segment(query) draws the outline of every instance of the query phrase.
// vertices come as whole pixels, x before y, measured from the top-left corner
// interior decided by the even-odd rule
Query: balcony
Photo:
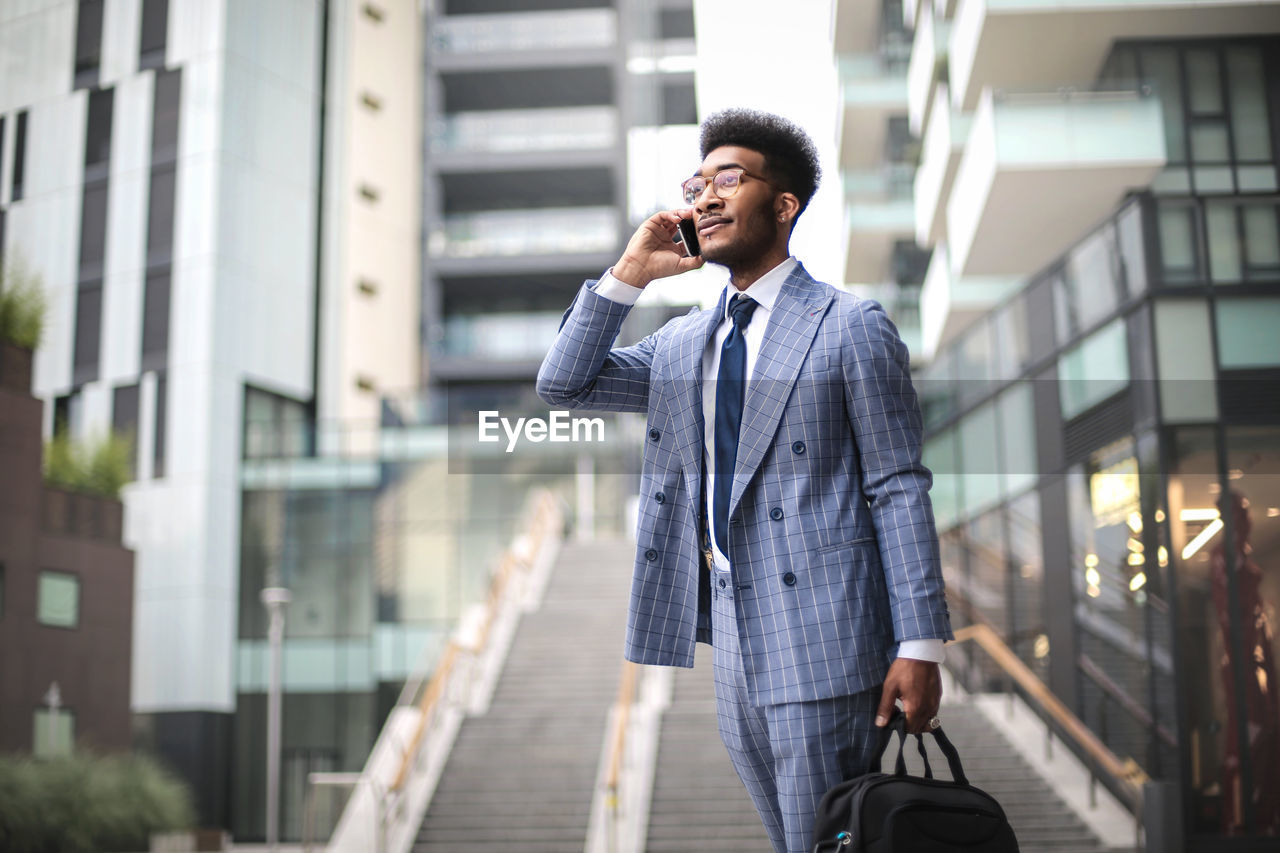
[[[589,59],[610,62],[618,44],[617,16],[614,9],[586,9],[490,14],[442,16],[434,19],[430,32],[432,61],[440,70],[451,71],[567,64],[578,65]]]
[[[505,361],[541,361],[548,351],[561,323],[563,311],[453,316],[445,319],[443,338],[439,354],[452,359],[471,359]]]
[[[953,274],[946,244],[938,244],[935,248],[920,294],[919,322],[921,355],[923,360],[931,361],[937,353],[973,322],[988,312],[1007,296],[1022,286],[1025,280],[1022,276],[958,276]]]
[[[916,173],[914,192],[917,242],[928,247],[947,240],[945,222],[945,203],[951,194],[951,190],[969,132],[972,116],[955,110],[951,105],[947,85],[940,82],[922,143],[921,163]]]
[[[926,7],[931,7],[934,14],[941,19],[950,19],[953,15],[957,0],[903,0],[904,20],[907,27],[914,28],[917,24],[919,13]]]
[[[878,54],[844,57],[839,60],[841,95],[838,148],[841,169],[864,169],[874,167],[883,161],[887,134],[888,119],[895,115],[905,114],[907,110],[907,80],[905,68],[899,63],[887,61]]]
[[[967,111],[975,109],[985,88],[1050,89],[1064,84],[1095,79],[1113,42],[1126,39],[1208,38],[1221,35],[1275,31],[1280,25],[1280,7],[1263,0],[1162,0],[1109,0],[958,0],[948,49],[951,93],[956,105]]]
[[[596,162],[609,162],[619,141],[617,109],[611,105],[550,109],[468,111],[439,117],[433,124],[429,140],[430,156],[441,169],[476,169],[488,164],[501,163],[504,168],[582,165],[584,155]]]
[[[617,110],[610,105],[552,110],[510,110],[458,113],[440,118],[434,127],[431,139],[433,150],[438,153],[476,152],[499,153],[556,150],[577,150],[607,148],[617,144]]]
[[[1072,92],[994,96],[988,89],[978,106],[946,206],[946,228],[953,276],[1031,275],[1059,255],[1090,227],[1105,217],[1130,189],[1147,187],[1167,161],[1160,99],[1143,92]]]
[[[883,0],[837,0],[835,7],[833,24],[834,32],[834,46],[836,54],[864,54],[874,52],[878,44],[884,5]]]
[[[848,242],[844,278],[845,283],[875,284],[888,280],[894,242],[913,239],[914,215],[911,194],[911,167],[898,164],[879,170],[862,170],[844,173]]]
[[[582,255],[609,256],[604,265],[613,261],[612,254],[618,249],[620,231],[619,212],[613,207],[561,208],[486,211],[447,216],[429,240],[429,252],[434,260],[455,260],[464,262],[462,268],[478,259],[509,259],[513,261],[512,270],[519,269],[527,256],[548,256],[557,266],[582,265]],[[449,265],[434,264],[437,269],[447,274]]]
[[[918,14],[910,61],[907,73],[909,126],[912,133],[918,136],[924,131],[926,120],[930,115],[935,95],[939,64],[946,62],[950,29],[950,23],[934,16],[932,3],[924,3]]]

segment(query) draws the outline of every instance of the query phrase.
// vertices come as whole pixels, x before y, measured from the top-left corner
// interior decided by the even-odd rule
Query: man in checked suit
[[[552,406],[647,413],[635,564],[625,648],[627,658],[642,664],[692,666],[696,641],[711,642],[720,734],[778,853],[809,851],[815,809],[827,788],[867,771],[877,732],[900,699],[910,731],[924,731],[939,708],[942,643],[951,636],[930,499],[931,473],[921,464],[922,420],[908,371],[908,353],[881,306],[815,281],[787,250],[793,226],[818,186],[817,152],[805,132],[778,116],[734,109],[710,117],[701,128],[702,167],[683,185],[686,208],[656,213],[642,224],[611,271],[580,290],[538,375],[538,392]],[[727,266],[731,279],[715,308],[675,319],[632,347],[610,348],[631,305],[650,281],[698,268],[705,261]],[[673,239],[682,217],[696,221],[702,255],[689,258]]]

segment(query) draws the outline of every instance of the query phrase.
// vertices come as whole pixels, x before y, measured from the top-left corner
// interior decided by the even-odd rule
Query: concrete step
[[[413,853],[463,853],[507,849],[545,853],[582,850],[608,713],[615,699],[622,665],[622,645],[633,545],[624,541],[565,545],[554,569],[541,607],[521,619],[486,715],[465,719],[416,840]]]

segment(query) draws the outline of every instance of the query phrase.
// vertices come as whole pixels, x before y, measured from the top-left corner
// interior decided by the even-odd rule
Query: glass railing
[[[494,153],[563,150],[603,149],[613,146],[617,140],[618,115],[615,108],[608,105],[576,108],[481,111],[456,113],[439,119],[432,128],[431,141],[434,150],[447,152]]]
[[[916,167],[907,163],[890,163],[876,169],[849,170],[843,173],[842,180],[846,197],[855,198],[864,201],[877,199],[890,200],[912,199]]]
[[[543,12],[448,16],[437,19],[431,35],[436,51],[446,54],[491,53],[520,51],[607,48],[617,43],[617,17],[613,9],[584,9]]]
[[[554,339],[562,318],[562,311],[511,314],[496,314],[450,317],[444,323],[444,335],[441,350],[441,355],[499,360],[542,360]]]
[[[609,252],[617,247],[619,235],[618,211],[614,207],[599,207],[528,210],[491,211],[448,216],[441,228],[431,235],[429,249],[432,256],[439,258],[462,258],[570,253]]]

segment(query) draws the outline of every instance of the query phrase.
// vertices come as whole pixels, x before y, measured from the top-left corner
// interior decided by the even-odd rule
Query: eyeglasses
[[[709,179],[713,187],[715,193],[719,198],[727,199],[735,195],[741,185],[741,176],[746,175],[770,185],[775,186],[772,182],[762,176],[750,172],[744,168],[730,168],[719,171],[710,179],[697,175],[683,182],[682,185],[684,204],[693,205],[706,189]]]

